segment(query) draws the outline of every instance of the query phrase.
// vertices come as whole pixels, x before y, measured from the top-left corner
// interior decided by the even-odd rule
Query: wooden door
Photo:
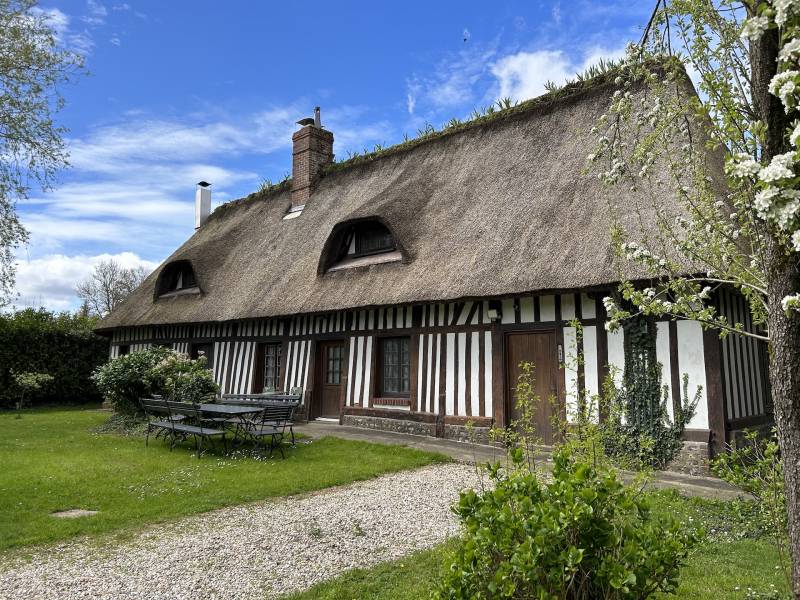
[[[326,341],[318,343],[316,361],[316,388],[313,394],[314,400],[311,417],[339,418],[340,410],[340,398],[342,397],[344,377],[344,341]]]
[[[544,332],[531,332],[509,333],[506,337],[506,385],[507,413],[510,421],[520,417],[516,399],[516,389],[518,378],[521,372],[520,363],[529,362],[533,364],[534,389],[541,399],[535,411],[535,428],[545,444],[552,444],[555,440],[555,429],[552,418],[557,414],[557,402],[554,406],[552,399],[557,399],[559,370],[558,366],[556,336],[554,330]]]

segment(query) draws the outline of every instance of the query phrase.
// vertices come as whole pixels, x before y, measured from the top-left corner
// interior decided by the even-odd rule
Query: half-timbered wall
[[[766,374],[767,352],[766,344],[756,339],[740,335],[728,335],[721,341],[722,359],[722,371],[727,417],[729,421],[748,419],[767,415],[771,411],[768,381]],[[755,332],[750,313],[745,300],[742,296],[727,289],[722,289],[718,295],[719,311],[732,324],[741,323],[744,331]]]
[[[530,295],[494,300],[450,302],[344,311],[334,313],[223,323],[128,328],[113,332],[111,356],[116,357],[122,344],[134,352],[154,344],[169,344],[176,350],[189,353],[192,343],[213,343],[212,370],[223,393],[251,393],[255,377],[257,346],[263,342],[282,343],[282,381],[285,389],[313,387],[315,341],[343,339],[346,349],[343,405],[353,409],[377,409],[420,412],[451,417],[494,417],[508,401],[504,379],[504,338],[505,332],[547,330],[558,332],[561,396],[567,403],[567,416],[574,411],[579,389],[593,395],[600,393],[605,375],[611,373],[619,384],[624,366],[624,332],[606,332],[603,326],[605,316],[598,294],[571,293],[556,295]],[[689,375],[689,394],[702,385],[704,394],[689,428],[708,429],[709,421],[703,333],[698,322],[658,322],[657,356],[663,367],[663,380],[674,403],[680,402],[681,374]],[[763,409],[766,396],[755,361],[762,359],[756,345],[729,341],[722,346],[728,414],[747,416]],[[376,353],[382,336],[409,336],[411,347],[411,392],[408,399],[382,398],[376,382]],[[723,311],[743,311],[731,298],[723,299]],[[570,323],[574,318],[582,323],[582,337]],[[575,359],[580,352],[584,358],[581,364]]]

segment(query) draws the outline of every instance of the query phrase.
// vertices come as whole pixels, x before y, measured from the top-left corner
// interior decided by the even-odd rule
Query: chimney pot
[[[197,184],[195,199],[195,229],[199,229],[207,220],[210,214],[211,202],[211,184],[204,181],[202,181]]]
[[[292,181],[291,188],[292,208],[295,209],[304,206],[313,192],[321,171],[327,165],[333,162],[333,134],[321,127],[320,107],[315,107],[313,125],[304,125],[292,135],[293,147]]]

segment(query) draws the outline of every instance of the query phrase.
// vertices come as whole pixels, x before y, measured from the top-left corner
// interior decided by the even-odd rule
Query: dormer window
[[[354,267],[398,261],[402,260],[402,254],[393,234],[387,226],[378,219],[364,219],[357,221],[338,225],[332,233],[326,245],[320,266],[323,273]]]
[[[190,262],[186,260],[179,260],[165,266],[159,277],[156,288],[156,295],[161,298],[187,294],[199,294],[200,290],[198,284],[194,271]]]
[[[359,257],[394,251],[396,250],[393,236],[386,227],[379,223],[375,222],[367,222],[362,224],[352,226],[348,233],[347,256],[354,257]]]

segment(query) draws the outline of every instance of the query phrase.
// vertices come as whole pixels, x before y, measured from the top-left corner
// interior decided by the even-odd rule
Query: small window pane
[[[327,366],[326,383],[334,385],[337,385],[341,383],[342,366],[342,346],[332,346],[327,348]]]
[[[266,344],[264,347],[264,384],[263,391],[267,392],[280,390],[279,383],[281,359],[281,344]]]
[[[385,395],[409,393],[410,382],[409,338],[387,338],[382,341],[382,364],[383,368],[382,377],[382,393]]]

